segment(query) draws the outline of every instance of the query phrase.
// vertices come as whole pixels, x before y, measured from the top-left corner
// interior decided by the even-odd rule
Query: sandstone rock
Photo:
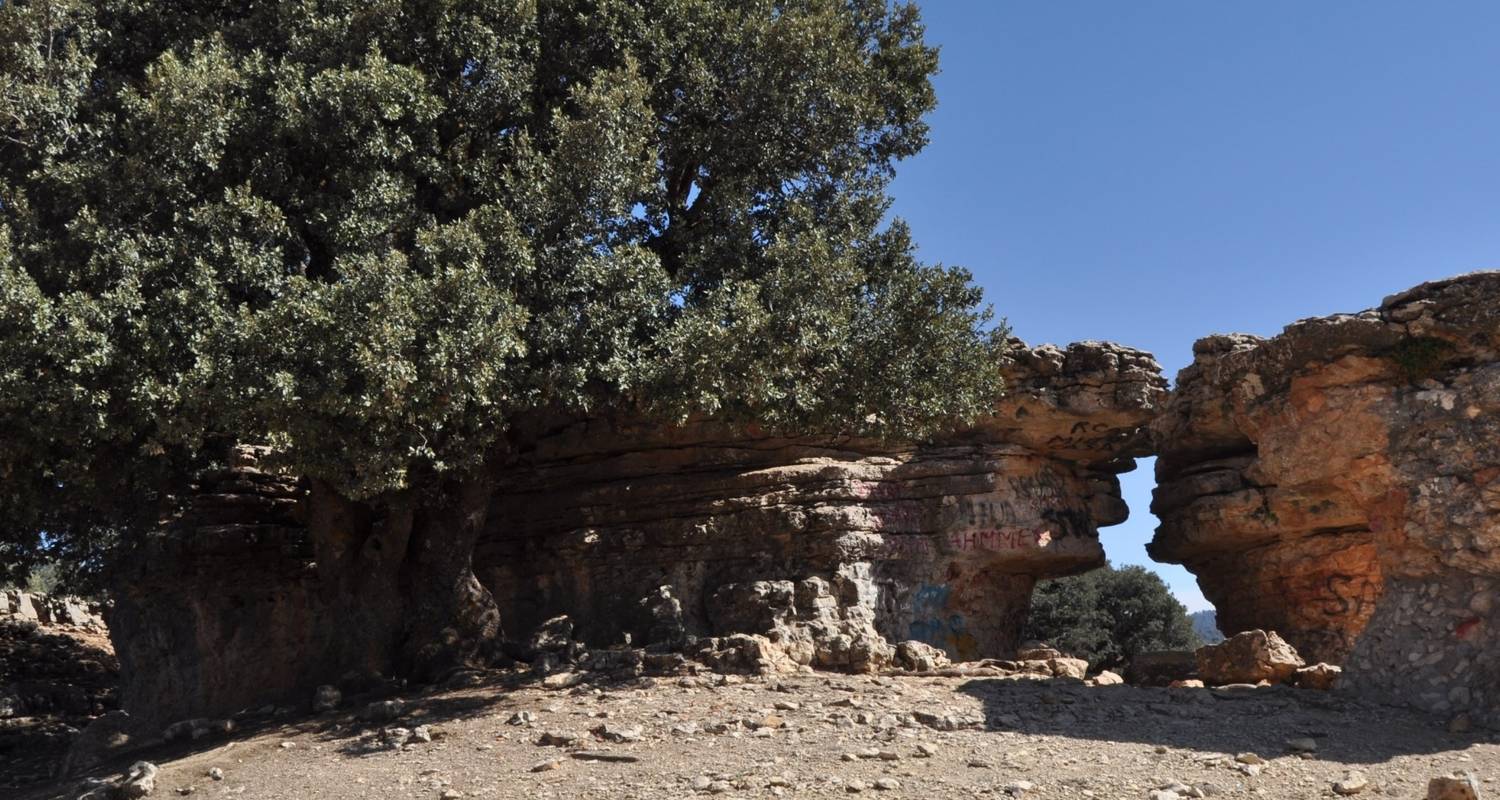
[[[1343,778],[1333,783],[1332,788],[1336,794],[1346,796],[1358,794],[1366,790],[1369,786],[1368,779],[1361,773],[1357,771],[1352,771],[1345,774]]]
[[[1293,682],[1297,687],[1316,690],[1330,690],[1334,688],[1338,679],[1342,672],[1340,667],[1324,663],[1319,663],[1298,669],[1295,674]]]
[[[1165,396],[1165,382],[1148,354],[1103,342],[1029,348],[1017,342],[1002,358],[1009,391],[974,425],[926,442],[875,441],[839,436],[785,436],[750,426],[698,420],[675,427],[621,416],[563,417],[541,413],[512,421],[508,447],[491,465],[499,489],[472,554],[476,599],[491,594],[508,631],[529,637],[512,649],[546,681],[583,669],[585,656],[631,641],[705,657],[711,670],[769,673],[815,668],[870,672],[889,667],[898,641],[917,640],[962,660],[1006,656],[1014,651],[1036,579],[1074,573],[1104,563],[1097,530],[1125,518],[1117,476],[1150,450],[1144,430]],[[320,645],[347,637],[346,615],[337,612],[305,524],[310,506],[307,483],[258,468],[264,450],[240,447],[228,469],[204,476],[181,514],[120,573],[111,628],[123,664],[123,703],[147,724],[225,714],[262,704],[297,705],[353,667],[393,668],[395,664],[348,663],[347,649]],[[607,668],[637,669],[647,655],[622,652]]]
[[[1104,670],[1093,677],[1095,685],[1104,686],[1122,685],[1124,682],[1124,678],[1118,674],[1112,671]]]
[[[952,664],[946,653],[926,643],[908,640],[897,645],[895,652],[895,662],[897,666],[910,671],[923,672],[932,671]]]
[[[1198,671],[1203,681],[1213,684],[1254,683],[1265,680],[1275,683],[1285,682],[1305,665],[1297,652],[1274,631],[1251,630],[1239,633],[1218,644],[1201,647],[1196,652]]]
[[[1242,336],[1209,337],[1196,343],[1194,364],[1178,375],[1177,389],[1151,430],[1159,453],[1153,509],[1163,521],[1148,551],[1157,559],[1186,565],[1216,608],[1224,630],[1275,629],[1305,657],[1344,667],[1339,685],[1374,699],[1413,704],[1434,712],[1470,711],[1487,723],[1500,721],[1499,611],[1493,600],[1500,583],[1500,497],[1494,492],[1500,469],[1500,271],[1430,282],[1388,298],[1372,311],[1299,321],[1271,339]]]
[[[606,741],[621,743],[636,742],[640,740],[643,734],[643,729],[639,726],[623,726],[606,723],[593,728],[591,731],[595,736]]]
[[[1432,778],[1428,783],[1427,800],[1478,800],[1481,796],[1478,782],[1473,775],[1465,773],[1456,773],[1451,775]]]

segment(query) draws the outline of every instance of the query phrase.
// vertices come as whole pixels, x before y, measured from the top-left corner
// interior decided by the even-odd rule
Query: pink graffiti
[[[950,531],[947,536],[948,546],[957,552],[999,551],[1046,547],[1053,539],[1051,531],[1043,528],[1029,529],[978,529]]]

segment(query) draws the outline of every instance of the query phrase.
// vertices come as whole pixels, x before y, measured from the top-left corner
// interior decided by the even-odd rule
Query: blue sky
[[[1351,0],[1224,2],[1131,0],[998,2],[922,1],[930,41],[943,49],[931,145],[903,166],[894,187],[895,213],[910,222],[925,259],[967,266],[1017,334],[1031,343],[1109,339],[1153,351],[1171,376],[1190,360],[1192,340],[1209,333],[1238,331],[1270,335],[1297,318],[1370,308],[1388,294],[1426,280],[1500,265],[1500,2],[1453,0],[1436,3]],[[1156,522],[1149,512],[1150,461],[1123,479],[1132,521],[1101,533],[1113,562],[1155,566],[1191,609],[1206,607],[1190,575],[1180,568],[1151,564],[1143,549]]]

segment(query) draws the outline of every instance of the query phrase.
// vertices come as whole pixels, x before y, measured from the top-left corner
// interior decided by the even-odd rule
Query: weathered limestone
[[[1004,364],[1011,386],[991,419],[939,441],[919,445],[820,437],[791,437],[704,422],[673,428],[605,418],[522,421],[512,433],[509,454],[492,465],[495,491],[476,518],[485,520],[472,551],[473,572],[496,601],[507,637],[514,642],[560,614],[570,617],[573,637],[596,649],[625,642],[681,651],[720,663],[868,670],[891,666],[897,643],[914,639],[961,659],[1012,654],[1036,579],[1088,570],[1104,563],[1097,530],[1126,518],[1116,476],[1147,450],[1144,429],[1166,393],[1158,366],[1147,354],[1102,342],[1028,349],[1017,345]],[[144,726],[229,714],[268,703],[304,705],[322,683],[356,690],[376,672],[391,678],[391,654],[355,652],[342,645],[356,609],[316,563],[326,559],[309,533],[319,507],[302,481],[261,472],[248,451],[234,469],[206,477],[182,518],[144,544],[124,576],[109,623],[123,664],[123,703]]]
[[[1195,363],[1182,371],[1165,412],[1152,426],[1159,481],[1152,509],[1163,519],[1149,552],[1159,560],[1184,564],[1195,573],[1225,632],[1254,628],[1275,629],[1309,660],[1344,664],[1340,686],[1437,711],[1470,711],[1500,723],[1500,637],[1496,633],[1500,579],[1500,273],[1489,272],[1429,283],[1386,299],[1377,310],[1297,322],[1276,337],[1212,336],[1195,344]]]
[[[508,626],[524,630],[561,613],[576,621],[578,637],[596,646],[624,640],[650,645],[738,633],[765,634],[797,664],[862,671],[887,665],[895,642],[913,640],[935,645],[957,660],[1011,654],[1037,578],[1081,572],[1104,563],[1096,529],[1125,519],[1116,478],[1142,450],[1141,432],[1164,393],[1150,356],[1118,346],[1090,343],[1068,348],[1017,349],[1007,365],[1012,389],[993,418],[946,440],[919,446],[826,438],[787,438],[707,424],[670,429],[599,419],[572,421],[528,436],[535,447],[507,469],[490,527],[475,549],[475,572],[494,595]]]

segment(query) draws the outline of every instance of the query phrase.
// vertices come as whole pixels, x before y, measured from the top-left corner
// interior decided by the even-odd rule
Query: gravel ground
[[[1424,798],[1429,778],[1461,770],[1474,773],[1488,790],[1500,769],[1500,748],[1492,732],[1448,733],[1443,721],[1350,700],[1334,694],[1276,687],[1233,690],[1102,687],[1043,680],[843,676],[816,674],[766,680],[708,675],[556,689],[497,680],[489,685],[409,696],[398,719],[374,724],[340,711],[193,746],[193,751],[137,753],[161,765],[154,796],[261,798],[476,798],[847,797],[1149,798],[1164,789],[1182,796],[1334,797],[1337,780],[1367,796]],[[71,784],[35,796],[70,796]]]

